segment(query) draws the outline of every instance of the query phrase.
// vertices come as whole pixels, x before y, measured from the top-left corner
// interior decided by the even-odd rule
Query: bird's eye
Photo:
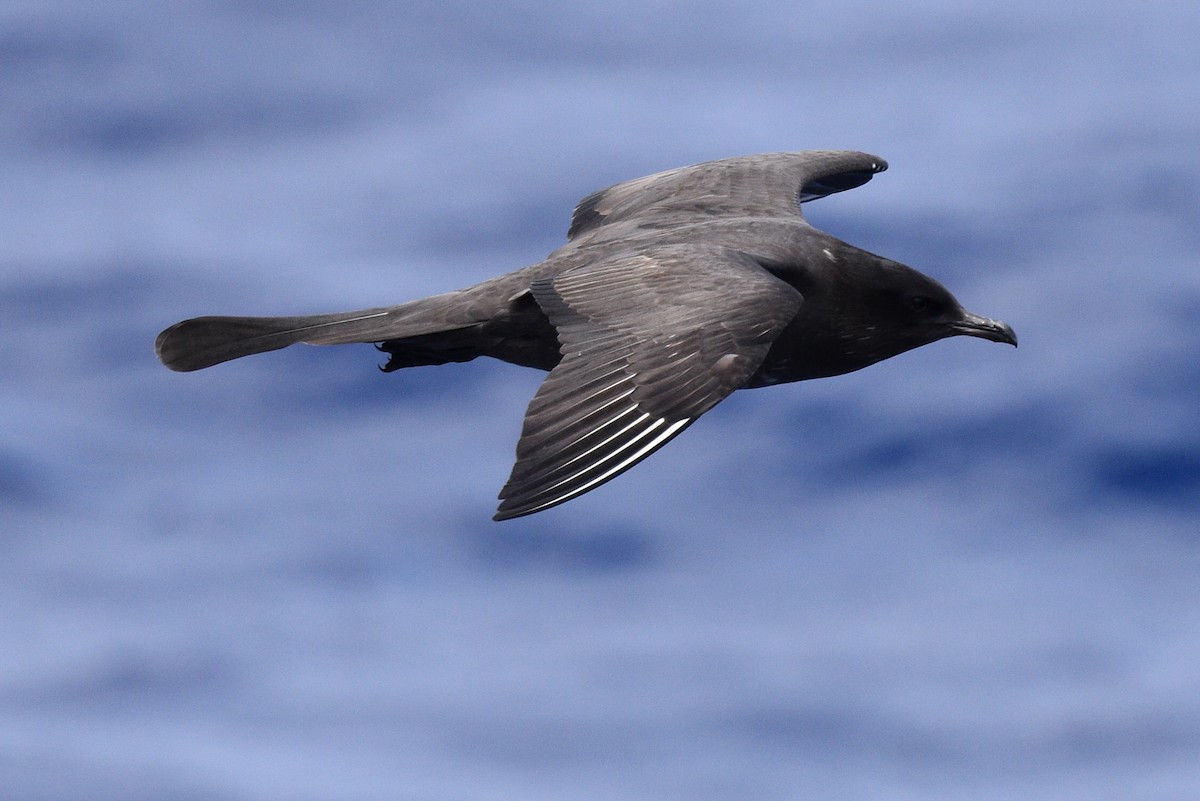
[[[921,295],[913,295],[908,298],[908,303],[911,309],[918,312],[924,312],[933,308],[933,302],[929,297]]]

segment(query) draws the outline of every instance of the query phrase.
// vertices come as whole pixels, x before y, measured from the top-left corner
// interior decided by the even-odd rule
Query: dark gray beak
[[[950,325],[956,334],[978,337],[995,342],[1011,344],[1016,347],[1018,343],[1016,334],[1009,325],[1001,321],[983,317],[969,312],[964,311],[960,320]]]

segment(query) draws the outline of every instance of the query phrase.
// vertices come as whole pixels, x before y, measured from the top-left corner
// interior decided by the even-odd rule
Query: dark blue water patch
[[[41,467],[32,461],[16,454],[0,451],[0,505],[12,507],[30,507],[39,505],[47,499],[50,493],[48,486],[48,478]]]
[[[33,279],[0,287],[0,313],[8,321],[60,319],[77,317],[82,313],[123,311],[126,307],[144,305],[150,297],[164,290],[164,282],[155,280],[154,275],[167,273],[163,266],[131,261],[127,264],[93,265],[63,264],[56,269],[42,271],[54,273],[56,277]],[[24,265],[6,262],[0,268],[17,273]]]
[[[938,441],[945,450],[965,452],[968,456],[985,450],[994,453],[1034,453],[1047,450],[1056,451],[1061,445],[1063,435],[1069,426],[1060,407],[1050,402],[1020,405],[961,421],[942,430],[940,426],[932,426],[921,432],[920,439]]]
[[[1181,292],[1169,301],[1168,310],[1172,317],[1178,320],[1180,324],[1196,331],[1200,338],[1200,291],[1190,290]]]
[[[572,208],[578,199],[562,195],[555,196],[541,195],[534,197],[510,197],[502,205],[486,208],[477,207],[475,215],[468,219],[450,217],[431,223],[422,230],[417,246],[431,252],[452,253],[482,253],[530,251],[535,259],[565,243]],[[381,217],[380,235],[385,237],[394,224]],[[525,264],[512,264],[511,269],[521,268]]]
[[[1164,312],[1174,323],[1177,338],[1172,346],[1162,349],[1145,362],[1146,373],[1142,377],[1143,383],[1156,387],[1165,394],[1180,394],[1194,402],[1200,393],[1200,359],[1196,358],[1200,351],[1200,291],[1184,290],[1164,302]]]
[[[113,158],[141,157],[212,141],[285,137],[336,130],[355,123],[362,117],[363,109],[351,98],[284,89],[269,91],[265,89],[260,93],[234,94],[211,96],[179,96],[157,102],[111,103],[100,106],[64,109],[31,134],[39,145],[56,144],[67,149]]]
[[[284,581],[293,580],[335,588],[339,592],[350,590],[356,591],[397,581],[425,580],[431,572],[429,555],[423,550],[429,544],[413,532],[400,537],[389,531],[347,530],[329,533],[329,539],[317,547],[289,559],[287,565],[278,569]]]
[[[900,434],[880,433],[864,440],[862,422],[848,430],[829,432],[821,447],[809,453],[807,458],[819,458],[821,479],[834,484],[857,483],[872,480],[889,480],[905,475],[915,476],[963,470],[980,460],[986,461],[1001,455],[1021,454],[1026,458],[1036,458],[1039,453],[1054,453],[1061,447],[1064,427],[1058,412],[1049,406],[1030,405],[951,425],[930,426],[924,429],[910,429]]]
[[[862,445],[845,447],[838,451],[821,450],[804,478],[806,484],[816,480],[829,487],[859,486],[872,482],[893,480],[906,477],[914,478],[943,472],[950,469],[945,459],[944,444],[921,436],[912,436],[905,438],[896,437],[870,441]]]
[[[232,670],[214,654],[158,653],[131,648],[114,652],[89,665],[77,665],[75,675],[49,679],[38,689],[22,692],[20,699],[4,693],[5,702],[28,706],[69,707],[129,711],[136,708],[159,708],[181,705],[192,706],[217,693],[228,689],[234,676]]]
[[[93,78],[116,67],[121,61],[122,49],[116,40],[96,30],[88,30],[65,19],[56,20],[53,24],[24,23],[9,19],[0,31],[0,84],[19,82],[26,85],[40,78],[60,78],[65,75],[87,76]]]
[[[542,571],[572,573],[605,574],[647,569],[657,563],[657,552],[652,537],[645,532],[627,527],[566,530],[544,519],[520,519],[500,524],[463,526],[468,552],[480,566],[490,571]]]
[[[973,766],[974,771],[1010,771],[1012,763],[1045,767],[1057,765],[1101,764],[1158,754],[1187,754],[1194,750],[1200,737],[1187,717],[1166,711],[1108,720],[1090,719],[1086,716],[1025,734],[981,732],[979,736],[963,738],[950,729],[939,729],[921,721],[908,721],[854,707],[826,708],[818,704],[808,708],[794,706],[748,710],[726,722],[737,732],[752,737],[763,746],[823,754],[829,757],[878,759],[886,756],[910,765],[949,767]]]
[[[1194,245],[1200,242],[1200,226],[1196,226],[1196,210],[1200,203],[1200,170],[1186,159],[1179,159],[1177,154],[1191,149],[1194,137],[1193,133],[1152,125],[1123,125],[1114,122],[1114,127],[1092,145],[1093,159],[1113,165],[1105,179],[1105,191],[1097,196],[1093,202],[1120,205],[1132,227],[1148,221],[1156,225],[1163,225],[1179,236],[1182,241]],[[1145,236],[1158,237],[1160,233],[1147,230]]]
[[[829,401],[799,404],[790,426],[784,417],[776,435],[785,444],[740,469],[733,469],[721,479],[725,490],[769,501],[782,483],[796,487],[798,492],[839,492],[870,484],[958,473],[975,469],[978,464],[1004,459],[1025,463],[1060,451],[1069,428],[1059,411],[1049,403],[1015,407],[977,418],[948,423],[942,421],[923,427],[908,425],[899,430],[890,429],[869,418],[858,406]]]
[[[854,476],[860,476],[864,474],[880,474],[889,475],[900,472],[920,471],[923,463],[929,467],[933,466],[933,455],[938,449],[934,444],[923,438],[908,438],[872,443],[846,459],[840,466],[840,470]]]
[[[1194,211],[1200,206],[1200,172],[1187,164],[1174,163],[1151,166],[1131,178],[1128,190],[1125,194],[1130,206],[1141,212],[1149,211],[1167,218],[1176,218],[1186,213],[1188,229],[1195,229]]]
[[[907,725],[904,721],[892,720],[869,709],[856,708],[849,705],[837,707],[815,703],[810,706],[785,706],[749,708],[725,721],[725,725],[742,736],[750,737],[763,747],[822,754],[829,758],[846,759],[892,757],[910,764],[945,765],[971,758],[971,746],[947,734],[916,724]]]
[[[71,349],[58,355],[69,365],[78,365],[80,369],[105,370],[143,362],[149,364],[155,361],[153,346],[159,329],[149,320],[150,312],[170,292],[165,280],[155,277],[168,273],[162,267],[141,263],[131,263],[83,270],[65,264],[56,279],[41,279],[0,288],[0,315],[8,326],[54,327],[71,334]],[[66,276],[83,275],[80,279]]]
[[[62,749],[12,749],[12,754],[0,754],[0,776],[5,777],[5,794],[7,798],[25,801],[60,801],[85,798],[89,801],[218,801],[243,801],[253,796],[224,787],[219,771],[202,778],[183,770],[175,776],[168,759],[157,763],[153,760],[139,761],[122,756],[97,760],[90,758],[87,747],[77,749],[70,746],[71,740],[64,738]],[[106,746],[115,749],[122,738],[114,734]],[[194,744],[201,747],[204,741],[194,734]],[[87,742],[87,735],[81,735],[81,742]],[[87,732],[89,726],[85,724],[80,728]],[[155,735],[144,734],[148,740]],[[129,722],[122,716],[123,725]],[[114,725],[114,733],[120,728]]]
[[[1044,247],[1054,236],[1054,229],[1031,226],[1020,220],[991,220],[946,214],[898,214],[881,217],[846,217],[833,214],[813,223],[849,243],[880,255],[907,263],[949,285],[952,290],[955,279],[966,278],[979,269],[978,264],[1000,261],[1012,265]]]
[[[64,137],[74,149],[112,153],[135,154],[152,152],[169,146],[187,144],[199,136],[199,127],[195,121],[187,119],[166,109],[131,109],[123,110],[111,108],[101,111],[91,110],[77,118],[57,120]]]
[[[1123,716],[1115,720],[1079,720],[1062,727],[1050,742],[1045,743],[1051,753],[1059,754],[1062,760],[1074,763],[1089,762],[1100,764],[1110,764],[1122,760],[1160,758],[1165,754],[1173,754],[1190,759],[1200,744],[1200,735],[1194,721],[1185,714],[1172,710],[1165,709],[1161,711]]]
[[[1095,453],[1089,461],[1093,478],[1101,498],[1114,491],[1124,498],[1157,505],[1180,506],[1191,508],[1200,506],[1200,441],[1174,446],[1149,447],[1145,446],[1113,446]]]

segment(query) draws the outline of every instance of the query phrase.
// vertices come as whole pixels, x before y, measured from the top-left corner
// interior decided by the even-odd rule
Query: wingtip
[[[500,503],[491,519],[495,522],[501,522],[529,515],[563,502],[568,499],[563,499],[555,503],[547,504],[540,504],[523,502],[518,498],[510,497],[504,494],[508,488],[507,484],[499,497]]]

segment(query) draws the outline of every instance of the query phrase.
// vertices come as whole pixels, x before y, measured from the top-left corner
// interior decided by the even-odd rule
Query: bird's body
[[[859,186],[887,167],[880,158],[850,151],[809,151],[741,157],[681,168],[616,185],[587,197],[576,207],[566,243],[541,262],[461,290],[390,307],[327,315],[264,318],[204,317],[175,324],[157,338],[158,355],[170,369],[191,370],[300,342],[315,344],[374,342],[391,356],[385,369],[466,361],[483,355],[550,372],[528,409],[512,475],[502,491],[497,520],[541,511],[600,485],[652,453],[734,390],[846,373],[944,337],[963,334],[1017,344],[1009,326],[965,312],[946,288],[915,270],[861,250],[811,227],[800,213],[800,202]]]

